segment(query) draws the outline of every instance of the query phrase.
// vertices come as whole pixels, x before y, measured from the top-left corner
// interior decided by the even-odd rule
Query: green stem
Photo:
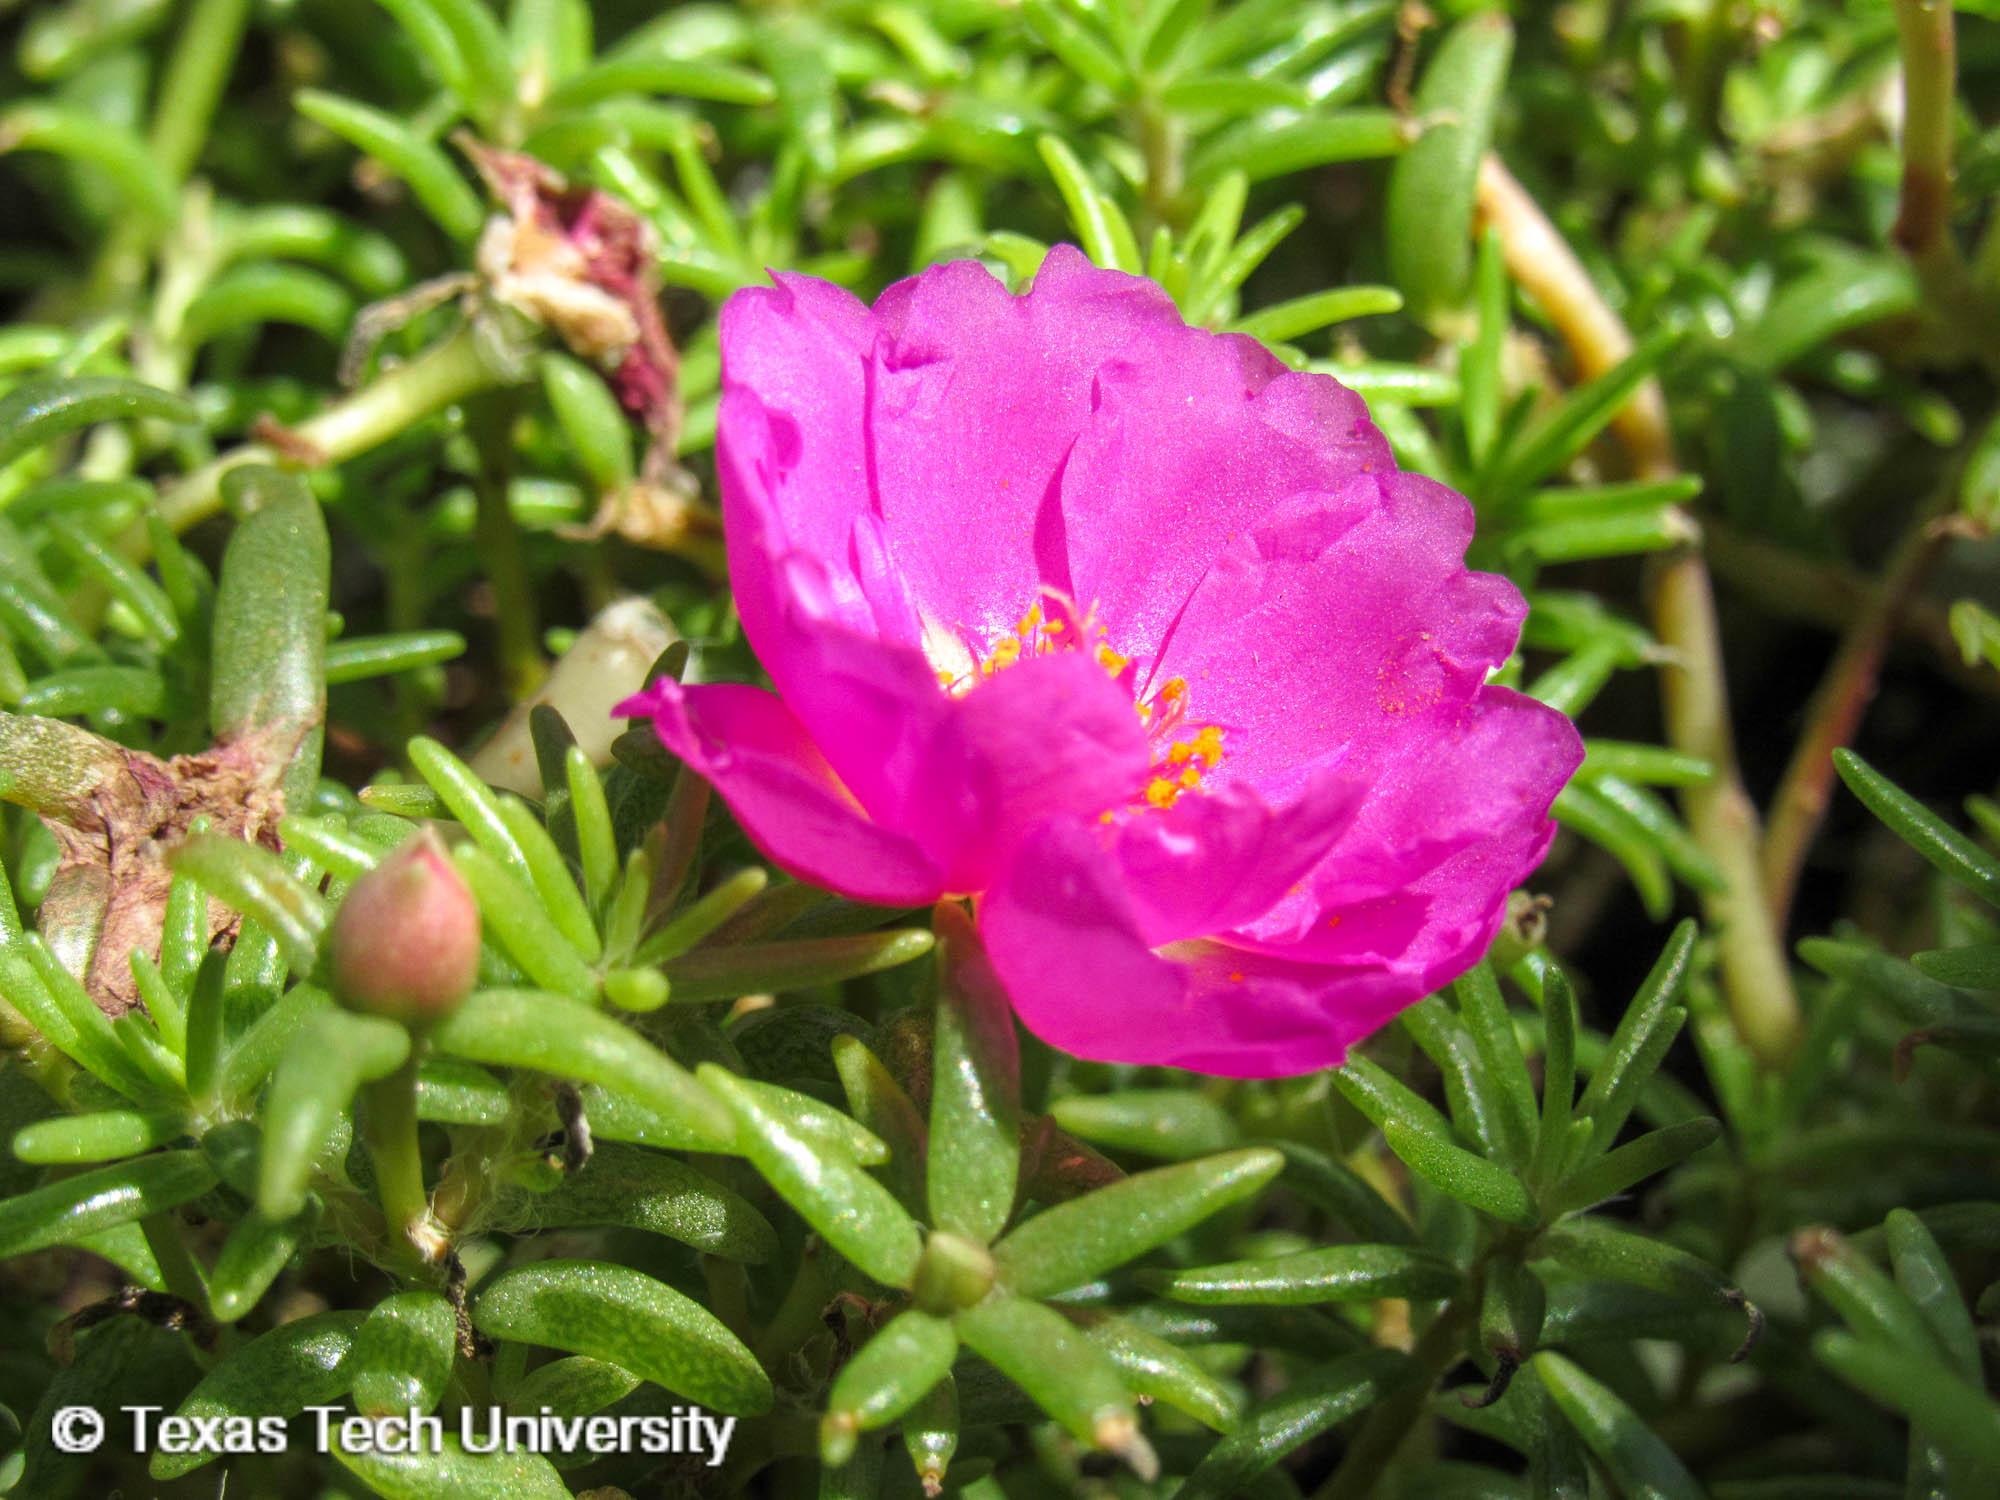
[[[430,1249],[438,1237],[432,1225],[429,1200],[425,1189],[419,1148],[416,1091],[418,1062],[414,1056],[400,1070],[367,1086],[361,1099],[360,1125],[377,1181],[378,1196],[386,1216],[392,1241],[415,1250],[427,1263],[435,1258]]]
[[[1952,147],[1952,119],[1955,84],[1955,37],[1949,0],[1898,0],[1896,11],[1903,68],[1902,180],[1894,238],[1919,264],[1949,245],[1948,224]]]
[[[1799,1014],[1780,934],[1772,923],[1763,891],[1759,818],[1738,774],[1726,693],[1726,675],[1707,564],[1701,552],[1690,547],[1668,558],[1658,570],[1652,598],[1652,627],[1670,656],[1660,675],[1668,743],[1710,761],[1716,773],[1711,783],[1683,790],[1683,807],[1695,838],[1725,875],[1725,888],[1704,898],[1706,916],[1717,929],[1722,981],[1739,1034],[1768,1066],[1781,1065],[1799,1036]],[[1499,234],[1509,274],[1540,304],[1571,348],[1585,378],[1609,369],[1633,349],[1632,336],[1533,197],[1489,154],[1478,178],[1480,217]],[[1661,478],[1677,470],[1663,394],[1657,380],[1647,380],[1612,420],[1637,475]]]
[[[1411,1355],[1429,1377],[1402,1388],[1374,1408],[1345,1453],[1337,1469],[1313,1500],[1361,1500],[1376,1493],[1379,1481],[1423,1413],[1439,1378],[1464,1356],[1464,1336],[1472,1321],[1471,1303],[1461,1296],[1446,1304],[1418,1342]]]
[[[1953,352],[1979,360],[2000,375],[2000,312],[1973,280],[1950,228],[1955,116],[1956,50],[1951,0],[1897,0],[1896,10],[1903,78],[1902,172],[1893,237],[1915,268],[1932,319]]]
[[[177,1219],[170,1213],[158,1213],[141,1219],[142,1233],[158,1264],[166,1290],[206,1317],[209,1305],[206,1278],[188,1249]]]
[[[513,405],[500,397],[481,403],[470,426],[481,464],[474,485],[477,508],[475,537],[477,548],[493,591],[501,668],[509,694],[516,702],[531,696],[545,675],[546,665],[540,649],[537,601],[522,549],[520,532],[509,499],[510,461],[509,428]]]
[[[195,0],[170,55],[155,105],[149,141],[157,160],[176,181],[184,179],[194,166],[207,139],[211,120],[239,51],[250,7],[249,0]]]
[[[1171,117],[1153,97],[1141,99],[1136,110],[1137,131],[1145,165],[1144,200],[1154,220],[1177,230],[1181,228],[1184,216],[1178,212],[1178,202],[1184,186],[1184,162],[1185,132],[1178,121]]]
[[[1705,522],[1706,553],[1718,580],[1764,613],[1841,633],[1858,614],[1874,609],[1882,595],[1880,582],[1841,562],[1811,557],[1739,531],[1718,520]],[[2000,679],[1988,667],[1967,667],[1950,627],[1948,611],[1926,596],[1906,600],[1896,625],[1898,638],[1927,654],[1930,667],[1953,682],[1962,691],[1982,697],[2000,696]]]
[[[249,0],[195,0],[167,61],[155,101],[149,132],[149,146],[164,171],[176,184],[185,181],[206,143],[213,116],[239,52],[250,8]],[[111,232],[94,267],[92,281],[97,300],[116,305],[138,290],[146,274],[148,228],[129,218]]]
[[[1714,598],[1707,565],[1699,552],[1689,549],[1661,561],[1654,575],[1651,599],[1654,631],[1673,653],[1659,673],[1668,744],[1709,761],[1716,771],[1711,781],[1682,789],[1682,807],[1697,841],[1719,867],[1725,884],[1703,896],[1704,913],[1716,937],[1719,969],[1732,1017],[1739,1035],[1767,1067],[1782,1067],[1801,1037],[1800,1015],[1780,935],[1764,893],[1759,816],[1741,781],[1736,762]]]
[[[478,392],[508,383],[514,376],[495,367],[482,351],[469,326],[292,430],[291,436],[300,451],[327,465],[335,465],[369,451],[439,411]],[[161,515],[177,532],[186,530],[220,510],[220,480],[226,472],[247,463],[277,463],[281,456],[265,444],[248,444],[226,453],[182,480],[162,497]],[[138,532],[135,555],[142,558],[147,551],[143,532]]]

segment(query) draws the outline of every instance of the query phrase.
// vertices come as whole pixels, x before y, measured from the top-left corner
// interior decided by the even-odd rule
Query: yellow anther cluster
[[[1026,659],[1068,649],[1089,649],[1093,662],[1115,679],[1121,679],[1134,660],[1105,641],[1106,628],[1096,622],[1093,609],[1077,616],[1065,601],[1047,595],[1054,602],[1047,607],[1042,599],[1031,603],[1012,628],[982,653],[973,647],[974,670],[959,674],[941,668],[937,674],[940,683],[953,694],[968,692],[979,682]],[[1211,724],[1182,733],[1191,695],[1186,678],[1174,675],[1143,700],[1134,702],[1134,712],[1156,746],[1166,747],[1163,756],[1156,751],[1154,772],[1134,806],[1170,809],[1184,793],[1199,790],[1205,777],[1223,758],[1223,729]],[[1116,821],[1118,809],[1100,814],[1105,823]]]
[[[982,675],[991,676],[996,672],[1014,664],[1019,660],[1022,652],[1022,644],[1020,640],[1010,637],[1003,637],[994,644],[988,656],[979,664]]]
[[[1222,759],[1222,731],[1218,726],[1203,726],[1194,736],[1175,742],[1168,750],[1168,764],[1183,765],[1197,760],[1205,767],[1213,769]]]
[[[1156,775],[1150,780],[1144,794],[1144,801],[1152,807],[1165,809],[1172,806],[1183,792],[1198,789],[1206,772],[1219,764],[1222,757],[1222,731],[1218,726],[1203,726],[1192,735],[1170,745],[1163,762],[1155,761],[1156,766],[1180,767],[1175,775]]]

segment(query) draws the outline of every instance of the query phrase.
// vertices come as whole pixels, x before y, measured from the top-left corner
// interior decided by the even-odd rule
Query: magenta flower
[[[745,631],[778,690],[664,682],[620,711],[651,715],[665,744],[717,787],[753,840],[786,870],[857,899],[903,906],[972,894],[991,960],[1024,1023],[1050,1043],[1086,1058],[1273,1077],[1338,1064],[1351,1044],[1478,960],[1553,833],[1547,809],[1582,753],[1563,715],[1484,680],[1513,650],[1524,606],[1510,582],[1465,569],[1471,507],[1440,484],[1398,470],[1360,400],[1330,378],[1289,372],[1251,340],[1189,329],[1160,289],[1058,247],[1020,298],[971,261],[935,267],[886,291],[872,309],[826,283],[795,275],[733,296],[722,312],[723,388],[718,451],[730,571]]]

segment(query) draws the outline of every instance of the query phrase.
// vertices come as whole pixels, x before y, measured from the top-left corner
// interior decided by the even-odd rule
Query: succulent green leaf
[[[288,808],[307,808],[319,775],[326,705],[325,620],[329,602],[330,543],[318,504],[300,477],[265,466],[247,465],[232,469],[221,482],[225,502],[242,517],[225,551],[214,602],[210,722],[217,741],[249,751],[259,774],[278,784]]]
[[[355,1312],[335,1311],[315,1314],[281,1325],[242,1345],[213,1367],[184,1399],[175,1415],[192,1418],[294,1416],[311,1406],[329,1404],[347,1392],[350,1377],[349,1356],[364,1315]],[[156,1480],[171,1480],[202,1466],[219,1456],[211,1451],[175,1453],[162,1450],[154,1454],[148,1470]]]
[[[761,1264],[777,1253],[778,1237],[766,1219],[746,1200],[702,1172],[668,1155],[615,1143],[600,1143],[584,1166],[547,1193],[523,1194],[517,1209],[506,1216],[526,1227],[543,1228],[585,1225],[615,1225],[660,1234],[727,1260]]]
[[[1513,27],[1504,12],[1487,11],[1471,14],[1451,28],[1426,67],[1413,102],[1421,134],[1401,155],[1390,175],[1384,211],[1390,269],[1420,319],[1451,309],[1464,299],[1470,282],[1473,244],[1472,220],[1477,174],[1491,138],[1494,118],[1513,49]]]
[[[1660,1437],[1615,1393],[1563,1356],[1545,1351],[1533,1357],[1533,1367],[1563,1417],[1574,1428],[1622,1494],[1655,1496],[1660,1500],[1702,1500],[1703,1489]]]
[[[738,1146],[784,1199],[822,1234],[833,1247],[864,1272],[886,1285],[908,1288],[914,1277],[922,1247],[918,1227],[891,1194],[852,1161],[802,1132],[795,1123],[772,1109],[758,1091],[714,1064],[705,1062],[697,1077],[735,1114],[740,1133]]]
[[[1429,1133],[1410,1128],[1393,1119],[1384,1124],[1383,1133],[1389,1148],[1414,1172],[1442,1192],[1501,1222],[1528,1228],[1538,1223],[1541,1215],[1527,1188],[1516,1175],[1480,1156]]]
[[[1049,1107],[1051,1118],[1071,1133],[1102,1148],[1170,1160],[1184,1160],[1242,1145],[1242,1132],[1231,1112],[1212,1095],[1189,1088],[1161,1088],[1078,1094],[1056,1099]]]
[[[1174,1301],[1202,1305],[1304,1305],[1398,1297],[1420,1300],[1450,1296],[1463,1280],[1456,1266],[1431,1252],[1394,1245],[1334,1245],[1273,1258],[1240,1261],[1184,1270],[1141,1272],[1141,1280],[1157,1293]]]
[[[551,1361],[529,1372],[514,1388],[507,1401],[511,1413],[535,1415],[545,1410],[558,1416],[586,1415],[599,1411],[631,1394],[642,1383],[640,1378],[619,1366],[585,1356],[572,1356]]]
[[[477,990],[430,1034],[433,1045],[441,1052],[485,1065],[519,1067],[598,1086],[628,1096],[645,1108],[671,1138],[651,1143],[701,1150],[726,1149],[737,1133],[734,1121],[689,1073],[618,1020],[570,999],[534,990]]]
[[[176,1115],[120,1109],[46,1119],[23,1127],[13,1136],[12,1151],[20,1161],[40,1165],[74,1165],[104,1162],[142,1154],[170,1142],[182,1133],[183,1127]]]
[[[963,1342],[1024,1390],[1041,1408],[1076,1439],[1091,1446],[1126,1454],[1140,1445],[1134,1401],[1110,1358],[1062,1314],[1024,1297],[997,1295],[958,1315],[955,1326]]]
[[[713,1410],[741,1416],[762,1414],[772,1403],[771,1383],[748,1350],[708,1310],[664,1284],[631,1268],[598,1262],[554,1260],[506,1270],[482,1288],[473,1307],[474,1325],[489,1337],[531,1343],[607,1361]]]
[[[997,1237],[1011,1215],[1020,1163],[1019,1051],[1010,1004],[964,912],[955,902],[938,905],[934,920],[940,946],[938,996],[933,1037],[933,1075],[927,1163],[928,1199],[935,1227],[983,1244]]]
[[[451,1305],[440,1294],[425,1289],[392,1293],[374,1305],[354,1332],[347,1370],[356,1409],[364,1415],[378,1416],[433,1411],[446,1390],[457,1348],[457,1321]]]
[[[311,974],[317,960],[319,943],[329,920],[325,903],[317,893],[290,873],[281,857],[261,846],[220,834],[197,834],[176,845],[168,857],[171,868],[198,881],[210,894],[255,921],[279,943],[288,963],[296,973]]]
[[[309,1200],[306,1208],[289,1220],[271,1221],[253,1207],[231,1229],[209,1274],[210,1313],[219,1323],[237,1322],[254,1308],[307,1239],[320,1214],[317,1200]]]
[[[701,1003],[736,998],[746,994],[780,992],[829,984],[899,966],[928,953],[935,943],[932,933],[922,929],[903,929],[849,936],[701,947],[665,964],[675,1003]]]
[[[1038,1297],[1068,1290],[1148,1252],[1227,1207],[1254,1194],[1274,1178],[1284,1165],[1284,1158],[1272,1150],[1252,1148],[1150,1170],[1047,1209],[1020,1224],[993,1248],[1001,1284],[1020,1297]]]
[[[1235,1392],[1205,1369],[1194,1353],[1183,1349],[1126,1318],[1104,1313],[1090,1318],[1082,1324],[1087,1338],[1112,1361],[1128,1390],[1136,1397],[1162,1402],[1219,1432],[1229,1432],[1240,1415],[1241,1403]]]
[[[1181,1500],[1222,1500],[1246,1493],[1256,1478],[1314,1437],[1405,1388],[1417,1378],[1418,1370],[1408,1357],[1389,1350],[1372,1350],[1339,1357],[1292,1382],[1283,1392],[1251,1409],[1229,1435],[1220,1440],[1191,1472],[1177,1493]]]
[[[1990,1472],[2000,1470],[2000,1406],[1978,1385],[1963,1378],[1939,1357],[1831,1330],[1813,1339],[1813,1354],[1842,1380],[1904,1415],[1950,1449],[1967,1456]]]
[[[389,1021],[326,1008],[316,1013],[299,1029],[273,1073],[264,1111],[267,1128],[259,1170],[257,1200],[260,1211],[274,1222],[290,1219],[305,1207],[307,1183],[341,1116],[362,1084],[386,1076],[404,1064],[411,1046],[406,1031]]]
[[[1834,765],[1848,787],[1881,821],[1946,876],[1990,904],[2000,905],[2000,861],[1948,824],[1850,750],[1835,750]]]
[[[845,1463],[854,1450],[856,1434],[889,1424],[909,1410],[948,1375],[958,1350],[958,1340],[950,1320],[909,1308],[879,1329],[841,1369],[831,1388],[821,1429],[821,1454],[829,1467]]]
[[[904,1207],[917,1217],[926,1212],[926,1128],[922,1117],[897,1080],[858,1037],[843,1035],[835,1038],[831,1049],[853,1119],[872,1134],[880,1138],[888,1150],[888,1185]]]
[[[380,1448],[350,1449],[335,1441],[331,1451],[335,1460],[384,1500],[434,1500],[443,1495],[455,1500],[569,1500],[572,1493],[548,1458],[527,1451],[467,1452],[452,1433],[446,1432],[436,1453],[424,1446],[411,1453],[388,1452]]]
[[[0,468],[21,456],[82,428],[105,422],[151,419],[184,425],[198,420],[196,411],[185,398],[133,380],[102,376],[71,376],[27,381],[0,397]]]
[[[477,235],[485,217],[479,199],[444,152],[395,117],[353,99],[306,88],[295,95],[294,104],[300,114],[338,136],[403,179],[432,219],[455,240],[468,243]]]
[[[53,1245],[73,1243],[87,1236],[177,1207],[207,1192],[216,1182],[216,1173],[200,1151],[183,1149],[155,1153],[70,1176],[0,1201],[0,1259],[8,1259]]]

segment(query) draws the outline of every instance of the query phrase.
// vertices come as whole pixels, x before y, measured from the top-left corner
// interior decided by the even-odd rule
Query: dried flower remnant
[[[0,760],[12,769],[3,796],[39,814],[58,845],[58,867],[38,912],[38,926],[55,952],[107,1014],[119,1015],[139,1003],[128,957],[135,948],[157,957],[162,917],[172,880],[165,853],[201,818],[216,833],[277,848],[276,827],[284,807],[276,779],[297,737],[296,729],[273,736],[246,736],[200,752],[164,759],[121,745],[56,719],[0,713]],[[240,919],[226,905],[209,903],[209,940],[233,936]]]
[[[1479,959],[1553,834],[1548,807],[1582,756],[1567,718],[1486,679],[1513,651],[1524,607],[1511,583],[1464,567],[1473,514],[1461,496],[1398,468],[1360,400],[1328,377],[1289,372],[1251,340],[1189,329],[1160,289],[1058,247],[1020,298],[972,262],[940,266],[888,290],[872,309],[826,283],[792,274],[734,297],[724,310],[719,459],[732,579],[745,630],[778,691],[662,681],[622,711],[651,714],[665,744],[713,781],[754,840],[791,871],[860,899],[903,905],[971,893],[991,959],[1024,1023],[1051,1043],[1086,1057],[1258,1077],[1337,1064],[1352,1043]]]
[[[618,198],[595,188],[571,188],[559,173],[525,153],[495,149],[462,134],[457,141],[505,212],[490,220],[478,244],[476,262],[491,295],[557,333],[574,353],[606,370],[622,405],[642,422],[653,440],[648,472],[670,467],[682,417],[678,386],[679,361],[660,310],[653,230]]]

